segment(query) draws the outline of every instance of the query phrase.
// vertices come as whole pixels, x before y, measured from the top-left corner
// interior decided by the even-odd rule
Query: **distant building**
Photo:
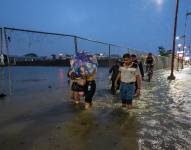
[[[96,53],[95,55],[99,61],[99,59],[104,59],[108,57],[102,53]]]
[[[70,59],[74,56],[73,55],[67,54],[65,55],[66,59]]]
[[[56,60],[57,56],[56,58],[56,54],[52,54],[52,56],[51,54],[52,60]]]
[[[65,55],[63,53],[59,53],[61,54],[58,54],[58,59],[61,60],[65,60]]]

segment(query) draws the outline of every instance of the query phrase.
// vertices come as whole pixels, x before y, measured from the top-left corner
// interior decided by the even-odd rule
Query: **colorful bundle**
[[[96,56],[88,55],[87,53],[83,52],[79,52],[74,56],[75,57],[71,59],[70,63],[71,67],[75,73],[77,77],[78,77],[83,74],[84,75],[91,75],[96,68],[97,70],[98,63],[97,65],[97,60]]]

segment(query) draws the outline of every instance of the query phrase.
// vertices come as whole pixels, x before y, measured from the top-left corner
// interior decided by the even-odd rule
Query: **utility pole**
[[[174,26],[173,41],[172,55],[171,66],[171,73],[169,77],[168,75],[168,79],[171,80],[175,80],[175,77],[173,72],[174,70],[174,63],[175,51],[176,39],[176,35],[177,21],[178,16],[179,4],[179,0],[176,0],[176,8],[174,22]]]
[[[181,69],[185,68],[184,67],[184,62],[185,50],[186,46],[185,48],[186,40],[186,35],[187,23],[187,19],[190,14],[191,16],[191,12],[188,12],[187,10],[186,15],[185,23],[184,32],[184,37],[183,48],[183,52],[182,65]]]

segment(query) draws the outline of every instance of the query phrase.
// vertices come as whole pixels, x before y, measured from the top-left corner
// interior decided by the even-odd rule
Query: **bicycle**
[[[152,78],[153,74],[153,66],[154,65],[150,64],[148,65],[147,66],[147,71],[148,81],[150,82]]]

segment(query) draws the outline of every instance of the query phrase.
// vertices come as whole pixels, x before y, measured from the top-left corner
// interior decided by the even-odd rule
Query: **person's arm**
[[[118,83],[117,84],[118,80],[120,80],[121,76],[121,72],[119,72],[115,80],[115,89],[117,87]]]
[[[113,71],[113,66],[112,66],[109,71],[109,73],[110,75]]]
[[[144,74],[143,65],[141,61],[139,63],[140,74],[141,72],[142,77],[144,77]]]
[[[96,70],[95,68],[92,74],[94,80],[95,79],[97,71]]]
[[[67,76],[70,77],[71,77],[71,75],[73,72],[74,71],[70,68],[68,71]]]
[[[70,74],[71,68],[69,68],[67,73],[67,77],[70,78],[71,72]]]

